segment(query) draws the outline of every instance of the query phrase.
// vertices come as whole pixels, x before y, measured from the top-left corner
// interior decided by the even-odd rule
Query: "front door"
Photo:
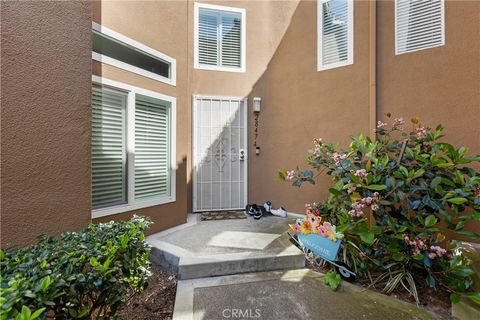
[[[193,100],[193,206],[193,212],[206,211],[243,209],[247,201],[247,99],[240,98],[195,96]]]

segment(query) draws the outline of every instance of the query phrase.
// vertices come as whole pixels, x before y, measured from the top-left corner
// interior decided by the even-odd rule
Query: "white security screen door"
[[[247,99],[239,98],[211,97],[195,96],[193,100],[193,155],[194,159],[193,188],[193,212],[205,211],[243,209],[247,201]]]

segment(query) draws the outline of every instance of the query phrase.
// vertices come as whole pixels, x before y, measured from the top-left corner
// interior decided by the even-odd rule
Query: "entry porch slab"
[[[150,236],[146,239],[153,247],[152,258],[153,262],[166,267],[178,273],[179,279],[190,279],[233,274],[275,270],[299,269],[305,267],[305,259],[303,253],[289,241],[289,237],[287,233],[289,223],[293,223],[295,218],[282,218],[271,216],[256,220],[252,218],[235,220],[205,221],[199,221],[200,215],[189,215],[188,223]]]

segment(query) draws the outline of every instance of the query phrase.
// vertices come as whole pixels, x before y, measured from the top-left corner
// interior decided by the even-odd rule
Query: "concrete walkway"
[[[433,315],[415,306],[351,284],[343,282],[337,292],[333,292],[325,285],[321,274],[315,273],[308,269],[298,269],[289,271],[280,271],[179,281],[173,318],[175,320],[245,319],[286,320],[333,320],[338,319],[355,320],[359,319],[378,320],[436,319]]]

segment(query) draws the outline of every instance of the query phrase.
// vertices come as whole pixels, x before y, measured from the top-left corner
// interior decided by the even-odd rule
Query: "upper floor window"
[[[445,45],[445,33],[444,0],[395,0],[395,21],[396,55],[400,54],[440,46]]]
[[[94,22],[92,24],[93,29],[92,36],[92,58],[98,61],[150,78],[170,84],[175,86],[176,78],[175,74],[176,60],[168,56],[127,37]]]
[[[245,46],[246,42],[245,35],[245,9],[233,8],[214,5],[209,5],[201,3],[195,3],[195,68],[211,70],[241,72],[245,72]]]
[[[318,0],[317,5],[318,36],[317,43],[317,67],[318,71],[349,65],[353,63],[353,0]]]

